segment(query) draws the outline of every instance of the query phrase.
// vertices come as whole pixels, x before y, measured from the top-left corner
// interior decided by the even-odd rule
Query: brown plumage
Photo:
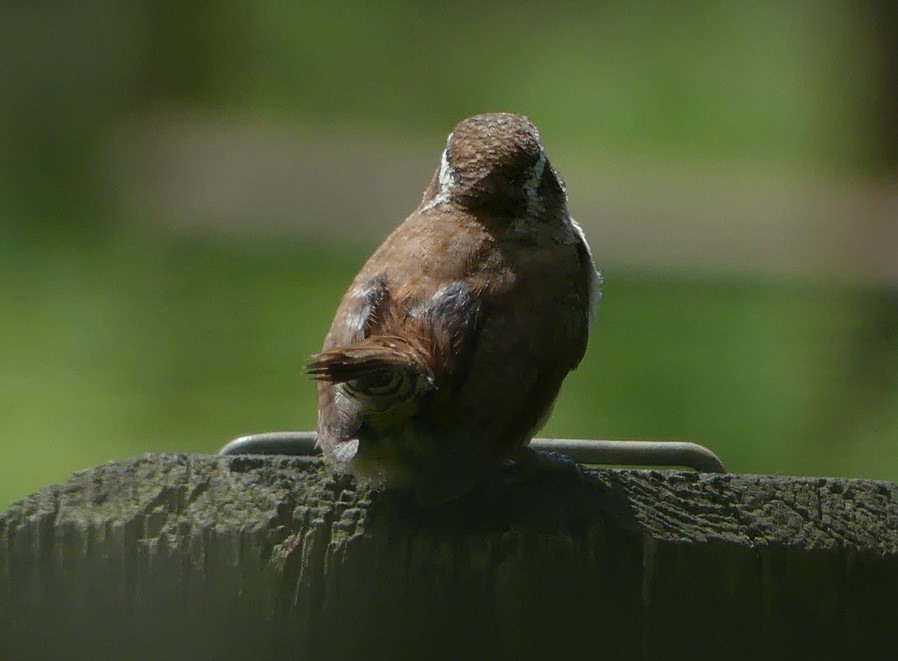
[[[449,136],[440,166],[426,190],[421,204],[386,240],[361,269],[340,304],[321,352],[312,358],[307,369],[318,382],[319,411],[318,440],[327,457],[339,467],[388,486],[411,488],[422,503],[433,504],[453,499],[478,484],[492,468],[524,447],[548,416],[565,375],[577,366],[585,351],[591,317],[598,297],[598,278],[583,234],[569,216],[563,185],[544,154],[537,131],[525,117],[508,114],[486,114],[463,120]]]

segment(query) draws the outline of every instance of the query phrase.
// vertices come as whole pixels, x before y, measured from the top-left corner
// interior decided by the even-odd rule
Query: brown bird
[[[321,352],[311,358],[307,370],[318,382],[318,441],[327,458],[339,468],[386,487],[411,489],[425,506],[452,500],[478,484],[501,462],[525,457],[528,442],[548,418],[564,377],[581,362],[599,295],[600,279],[581,228],[569,215],[565,187],[545,155],[537,130],[525,116],[499,113],[478,115],[460,122],[449,136],[440,163],[417,208],[370,257],[342,299]]]

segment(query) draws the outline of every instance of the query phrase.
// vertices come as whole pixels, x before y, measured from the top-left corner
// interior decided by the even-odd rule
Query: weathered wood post
[[[330,659],[603,658],[613,659],[740,658],[898,658],[898,485],[884,482],[623,470],[568,470],[477,493],[446,507],[423,511],[403,496],[357,489],[350,479],[332,476],[318,460],[284,457],[225,457],[165,454],[145,456],[77,473],[64,485],[47,488],[13,505],[0,519],[0,658]]]

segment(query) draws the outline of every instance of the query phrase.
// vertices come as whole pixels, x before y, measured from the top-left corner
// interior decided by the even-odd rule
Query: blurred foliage
[[[79,3],[0,3],[0,72],[6,101],[0,107],[0,198],[24,208],[51,211],[79,206],[97,211],[96,154],[105,130],[132,114],[187,107],[272,116],[294,121],[443,132],[462,117],[485,110],[513,110],[531,115],[545,134],[590,153],[672,154],[826,168],[864,168],[877,144],[875,114],[878,40],[868,6],[843,0],[789,3],[762,2],[622,3],[569,2],[555,9],[537,2],[364,2],[298,3],[285,1],[215,3],[210,1],[124,0],[113,5],[89,0]],[[70,228],[73,223],[47,212],[32,220]],[[76,222],[105,224],[100,213],[85,213]]]
[[[864,14],[848,3],[703,2],[699,3],[621,3],[569,2],[549,12],[543,3],[411,3],[400,1],[370,4],[346,0],[314,8],[282,0],[256,5],[243,16],[247,23],[241,50],[232,53],[233,77],[223,83],[221,94],[236,106],[247,103],[256,111],[296,111],[321,121],[370,122],[443,129],[475,111],[513,109],[533,116],[544,133],[592,152],[631,152],[635,150],[822,165],[836,161],[858,164],[871,138],[860,118],[868,110],[872,49]]]
[[[0,445],[9,469],[0,485],[0,504],[81,468],[138,452],[154,450],[210,451],[243,432],[314,426],[313,388],[300,373],[305,356],[317,349],[340,295],[364,257],[335,245],[233,243],[158,235],[137,229],[110,206],[101,160],[105,136],[130,118],[173,111],[232,115],[375,132],[439,135],[465,115],[486,110],[513,110],[531,115],[551,142],[585,154],[628,155],[844,172],[863,171],[897,162],[881,136],[894,134],[894,69],[883,64],[896,40],[880,18],[893,12],[885,2],[762,2],[499,3],[336,0],[330,3],[137,0],[52,3],[0,2],[0,257]],[[687,438],[711,445],[736,471],[898,477],[898,323],[895,291],[762,281],[731,281],[607,271],[605,296],[587,360],[568,380],[546,436]]]

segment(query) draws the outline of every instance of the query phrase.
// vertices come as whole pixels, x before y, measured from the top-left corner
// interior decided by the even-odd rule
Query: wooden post
[[[65,485],[50,487],[14,504],[0,519],[0,658],[319,659],[462,659],[893,658],[898,652],[898,486],[885,482],[656,471],[563,469],[520,481],[498,482],[449,506],[424,510],[404,496],[357,488],[351,479],[332,475],[320,461],[290,457],[229,457],[166,454],[149,455],[77,473]]]

